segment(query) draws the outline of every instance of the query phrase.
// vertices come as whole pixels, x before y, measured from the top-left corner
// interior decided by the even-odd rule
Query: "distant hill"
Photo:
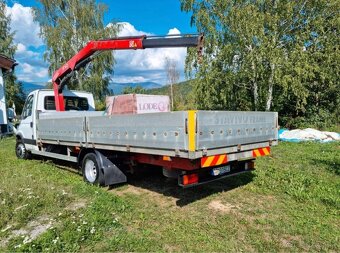
[[[192,89],[191,84],[190,86],[190,81],[185,81],[174,85],[174,91],[177,93],[183,95],[181,96],[185,96],[189,95],[189,94]],[[170,93],[170,86],[168,85],[167,85],[157,88],[150,89],[147,93],[149,94],[160,95],[169,95]]]
[[[32,91],[37,89],[41,89],[45,88],[45,83],[43,84],[37,84],[23,81],[19,81],[22,83],[23,90],[26,95],[27,95]]]
[[[153,82],[143,82],[141,83],[112,83],[109,85],[109,89],[111,89],[116,95],[121,94],[124,88],[129,87],[134,87],[140,86],[143,88],[147,90],[147,94],[162,95],[169,95],[170,91],[169,85],[162,86],[161,84]],[[190,81],[186,81],[174,85],[174,87],[175,93],[180,94],[182,98],[188,96],[191,90]],[[29,94],[32,91],[37,89],[41,89],[45,88],[45,84],[38,84],[29,82],[21,81],[21,82],[23,86],[23,90],[25,94]]]
[[[159,88],[163,87],[162,86],[161,84],[153,82],[142,82],[140,83],[112,83],[109,85],[109,89],[111,89],[117,96],[117,94],[121,94],[124,88],[128,87],[132,87],[133,88],[139,86],[147,90]]]
[[[112,83],[109,85],[109,89],[111,89],[114,93],[115,94],[121,94],[124,88],[129,86],[132,87],[141,86],[145,89],[150,90],[148,89],[153,89],[162,87],[162,85],[158,83],[152,82],[144,82],[140,83]],[[32,91],[37,89],[41,89],[45,88],[45,84],[38,84],[29,82],[21,81],[21,82],[23,86],[23,90],[25,94],[29,94]]]

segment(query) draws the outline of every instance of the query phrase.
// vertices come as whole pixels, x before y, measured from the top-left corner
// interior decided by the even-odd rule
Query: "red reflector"
[[[198,183],[198,174],[186,174],[188,175],[184,175],[183,178],[183,185],[186,185]]]

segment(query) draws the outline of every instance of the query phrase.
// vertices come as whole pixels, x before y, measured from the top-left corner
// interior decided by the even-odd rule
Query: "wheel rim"
[[[25,152],[25,147],[21,142],[19,145],[18,143],[16,150],[18,157],[23,158],[25,154],[26,150]]]
[[[90,183],[94,183],[96,179],[97,175],[97,172],[96,167],[94,161],[90,160],[86,160],[85,167],[85,174],[86,178]]]

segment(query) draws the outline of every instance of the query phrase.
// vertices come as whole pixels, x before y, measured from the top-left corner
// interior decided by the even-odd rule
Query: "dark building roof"
[[[0,54],[0,68],[2,68],[8,70],[12,69],[14,64],[15,64],[15,60],[12,59],[7,57],[4,55]]]

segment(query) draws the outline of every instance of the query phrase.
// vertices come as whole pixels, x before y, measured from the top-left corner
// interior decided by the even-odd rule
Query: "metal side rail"
[[[35,150],[31,150],[31,153],[37,155],[39,155],[51,158],[57,159],[64,160],[77,163],[78,160],[77,157],[66,155],[59,154],[57,153],[42,151]]]

